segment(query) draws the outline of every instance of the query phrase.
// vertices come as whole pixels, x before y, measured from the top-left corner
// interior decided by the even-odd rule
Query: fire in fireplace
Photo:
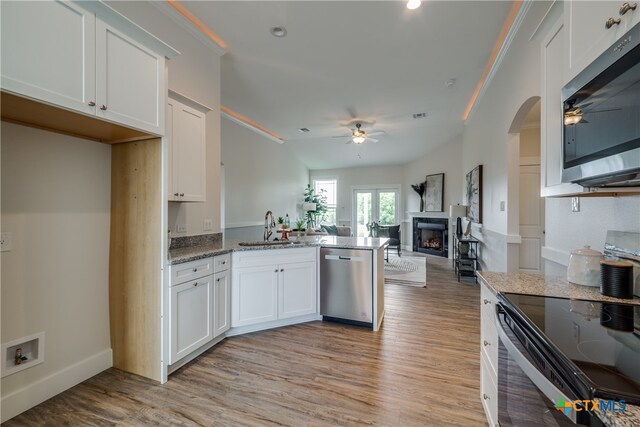
[[[444,218],[436,218],[414,217],[413,222],[413,251],[445,257],[448,257],[448,219]]]

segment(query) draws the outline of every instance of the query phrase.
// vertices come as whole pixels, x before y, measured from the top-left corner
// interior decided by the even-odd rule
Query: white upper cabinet
[[[24,1],[1,2],[2,69],[1,85],[3,90],[49,104],[157,135],[164,135],[164,111],[166,95],[165,57],[174,56],[178,53],[101,2],[68,2],[50,0],[34,2]]]
[[[72,3],[56,1],[38,2],[20,1],[10,1],[1,3],[1,30],[2,74],[1,83],[2,89],[36,99],[43,100],[56,105],[90,114],[95,113],[95,16]]]
[[[542,92],[541,103],[541,196],[559,196],[574,193],[579,193],[583,190],[580,185],[562,183],[561,177],[562,169],[562,110],[561,89],[563,85],[563,76],[566,71],[564,52],[564,44],[565,28],[561,17],[551,28],[541,45],[541,61],[542,67],[541,74],[541,88]]]
[[[564,22],[566,34],[565,46],[568,62],[568,68],[565,83],[569,81],[600,55],[633,26],[640,18],[640,7],[620,15],[623,1],[591,1],[575,0],[565,2]],[[613,24],[607,29],[607,23],[608,19],[613,19]],[[629,4],[635,4],[631,0]]]
[[[164,57],[145,47],[98,19],[96,23],[96,54],[97,86],[96,100],[98,116],[110,121],[161,135],[164,122],[164,107],[166,91]]]
[[[172,201],[195,202],[204,202],[206,197],[206,172],[205,167],[206,145],[206,113],[209,109],[174,92],[170,92],[170,96],[167,108],[167,130],[169,169],[168,186],[169,184],[168,199]]]

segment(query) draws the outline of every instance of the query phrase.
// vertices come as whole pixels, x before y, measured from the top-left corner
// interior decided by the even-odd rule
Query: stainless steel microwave
[[[562,181],[580,184],[587,187],[640,186],[640,24],[637,24],[611,47],[562,89],[563,114],[562,151]]]

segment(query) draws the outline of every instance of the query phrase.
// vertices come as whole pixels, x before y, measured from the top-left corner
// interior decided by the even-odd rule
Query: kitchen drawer
[[[481,314],[485,314],[490,315],[493,317],[495,316],[495,308],[498,301],[497,297],[488,286],[481,281]]]
[[[499,343],[496,325],[496,318],[494,313],[487,314],[485,310],[482,310],[481,323],[481,344],[482,352],[486,357],[494,376],[497,376],[498,350]]]
[[[230,268],[231,260],[231,255],[232,254],[228,253],[227,254],[215,256],[214,259],[214,273],[218,273],[229,269]]]
[[[253,266],[274,265],[311,261],[316,261],[317,251],[317,247],[306,247],[302,248],[285,248],[258,250],[242,251],[233,253],[233,262],[234,268],[253,267]]]
[[[481,387],[480,398],[486,414],[489,426],[499,426],[497,417],[498,407],[498,395],[496,378],[492,373],[485,355],[481,352],[480,389]]]
[[[171,266],[171,286],[173,286],[192,280],[213,274],[214,270],[214,261],[213,257],[210,257],[189,262]]]

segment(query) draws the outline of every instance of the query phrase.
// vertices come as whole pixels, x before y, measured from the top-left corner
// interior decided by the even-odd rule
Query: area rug
[[[418,287],[426,287],[426,257],[421,257],[408,255],[404,255],[400,257],[390,255],[389,262],[385,261],[384,266],[385,284],[393,284]]]

